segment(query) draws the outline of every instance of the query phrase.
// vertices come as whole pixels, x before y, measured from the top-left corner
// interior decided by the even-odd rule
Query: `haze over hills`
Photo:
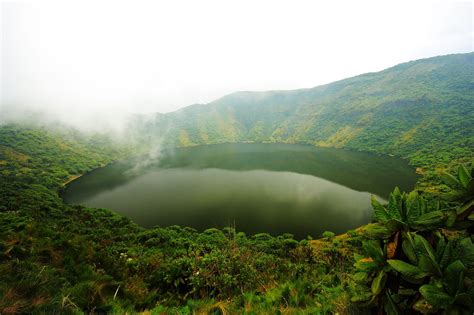
[[[17,122],[0,124],[0,305],[0,313],[63,312],[133,313],[146,310],[161,313],[211,313],[219,305],[233,313],[241,313],[243,303],[257,314],[276,313],[291,306],[298,313],[352,313],[358,309],[383,313],[389,302],[396,311],[387,314],[404,314],[422,310],[460,310],[458,314],[473,314],[473,298],[458,301],[445,292],[462,292],[457,296],[473,296],[474,247],[472,243],[474,168],[474,107],[474,53],[425,59],[402,64],[380,72],[362,75],[315,88],[290,91],[238,92],[204,105],[195,105],[168,114],[136,115],[118,139],[109,136],[117,134],[99,125],[102,133],[86,133],[62,124]],[[409,193],[394,189],[385,206],[372,198],[373,218],[370,223],[339,236],[325,231],[320,239],[297,239],[289,232],[274,237],[268,229],[250,236],[232,227],[221,228],[215,219],[227,204],[234,204],[239,213],[248,213],[248,222],[256,222],[259,215],[274,225],[272,216],[234,202],[241,186],[251,193],[260,192],[243,181],[229,187],[229,170],[217,185],[214,170],[208,182],[214,185],[184,205],[183,189],[193,194],[205,185],[202,176],[182,181],[156,175],[159,181],[138,187],[132,192],[122,192],[120,203],[132,200],[151,203],[144,191],[164,202],[157,193],[157,185],[163,185],[166,196],[182,205],[173,209],[188,209],[208,228],[202,231],[192,227],[175,225],[145,229],[126,217],[105,209],[66,203],[57,192],[72,180],[114,162],[128,159],[138,173],[154,163],[166,168],[163,145],[180,146],[226,142],[283,142],[347,148],[402,156],[423,169],[414,190]],[[387,157],[352,159],[343,156],[340,160],[349,166],[345,169],[336,163],[331,172],[341,172],[341,176],[370,182],[369,178],[393,178],[380,165],[400,174]],[[288,189],[272,176],[268,181],[277,184],[277,198],[261,193],[261,199],[274,200],[281,206],[284,229],[298,211],[291,208],[294,203],[278,199]],[[426,264],[406,255],[416,249],[426,258],[442,253],[444,279],[461,279],[454,289],[433,270],[441,270],[437,258]],[[214,215],[198,211],[208,209],[207,196],[219,196],[217,186],[233,196],[225,199]],[[322,221],[320,214],[330,218],[333,212],[326,203],[316,218],[303,214],[299,217],[309,224]],[[317,185],[297,180],[301,189],[294,189],[295,196],[310,196]],[[284,151],[281,160],[292,165],[287,171],[304,165],[298,156]],[[220,160],[228,161],[228,154],[207,153],[216,160],[205,160],[202,170]],[[247,167],[255,161],[264,168],[269,165],[239,154],[230,153]],[[113,171],[109,181],[122,186],[120,171]],[[337,210],[349,211],[338,196],[333,197]],[[180,149],[210,151],[221,146]],[[424,282],[411,282],[404,274],[415,275]],[[240,144],[253,154],[256,145]],[[266,162],[279,155],[261,154]],[[140,206],[126,206],[127,210],[138,213]],[[186,161],[196,161],[200,157],[193,152]],[[368,165],[361,173],[347,172],[351,169],[364,169],[359,165]],[[310,155],[309,160],[321,160],[322,155]],[[449,274],[450,268],[460,270],[458,274]],[[443,287],[434,286],[435,281],[441,281]],[[413,236],[414,245],[405,241]],[[360,153],[332,150],[354,155]],[[262,186],[253,177],[250,182]],[[417,293],[404,295],[407,289]],[[329,163],[320,166],[327,171]],[[251,200],[247,194],[241,200]]]
[[[379,72],[365,74],[309,89],[257,92],[237,92],[223,97],[207,104],[196,104],[177,111],[165,114],[158,114],[152,119],[147,118],[139,128],[141,134],[160,135],[165,143],[183,146],[232,142],[268,142],[301,143],[340,148],[348,148],[396,155],[409,158],[416,165],[426,165],[436,160],[447,161],[474,153],[474,128],[468,126],[474,126],[474,53],[434,57],[403,63]]]
[[[366,1],[332,4],[328,1],[155,1],[151,3],[104,1],[38,1],[1,3],[0,130],[0,314],[391,314],[474,314],[474,60],[473,3],[462,1],[394,3]]]

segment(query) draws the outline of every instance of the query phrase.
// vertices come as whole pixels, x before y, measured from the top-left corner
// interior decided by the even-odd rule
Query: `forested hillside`
[[[192,228],[175,226],[147,230],[109,210],[64,204],[57,191],[69,178],[124,156],[123,152],[84,136],[74,137],[36,127],[6,125],[0,127],[0,184],[0,312],[4,314],[31,313],[122,313],[148,310],[160,314],[224,314],[228,313],[271,314],[282,312],[293,314],[369,313],[375,311],[397,314],[451,311],[470,315],[474,309],[474,287],[471,282],[474,265],[474,247],[472,240],[474,165],[469,162],[444,174],[446,193],[424,196],[414,191],[408,195],[395,189],[387,205],[381,205],[374,199],[374,223],[336,237],[327,231],[320,240],[295,240],[291,234],[272,236],[266,233],[247,235],[230,227],[221,230],[214,228],[199,232]]]
[[[155,314],[413,314],[424,313],[471,314],[474,310],[474,247],[473,243],[474,201],[474,53],[431,58],[402,64],[378,73],[367,74],[311,89],[268,92],[238,92],[205,105],[194,105],[173,113],[134,118],[124,142],[115,144],[107,135],[85,134],[71,128],[9,123],[0,126],[0,314],[45,313],[129,313],[145,311]],[[201,232],[189,227],[143,228],[110,210],[65,204],[58,192],[68,180],[108,163],[142,153],[158,144],[186,146],[198,144],[248,141],[301,143],[347,148],[401,156],[407,158],[425,174],[415,191],[404,193],[395,188],[386,205],[373,200],[374,218],[370,224],[337,236],[330,232],[323,233],[322,238],[297,240],[290,234],[272,236],[266,233],[247,235],[230,227],[222,229],[211,228]]]
[[[297,241],[289,234],[274,237],[266,233],[248,236],[229,227],[222,230],[214,228],[199,232],[192,228],[175,226],[164,228],[145,229],[112,211],[65,204],[57,192],[68,179],[134,152],[113,147],[102,137],[80,135],[70,130],[66,132],[51,131],[43,127],[10,124],[0,126],[0,278],[0,314],[47,313],[129,313],[147,309],[159,314],[176,314],[235,312],[246,304],[249,309],[259,312],[274,312],[281,308],[290,290],[298,290],[287,307],[296,310],[301,307],[316,311],[329,312],[338,308],[348,308],[348,295],[344,293],[336,272],[331,271],[330,265],[350,265],[352,257],[346,251],[345,258],[329,257],[316,259],[308,240]],[[318,250],[335,250],[330,242]],[[355,237],[352,243],[360,243],[359,237]],[[313,296],[316,290],[322,293],[317,297]]]
[[[461,157],[474,155],[474,67],[474,53],[429,58],[401,64],[377,73],[369,73],[313,88],[287,91],[247,92],[236,92],[205,105],[193,105],[172,113],[156,115],[155,119],[148,119],[142,128],[142,132],[160,135],[165,142],[182,145],[234,142],[270,142],[303,143],[340,148],[346,148],[394,155],[409,158],[413,165],[426,167],[441,162],[445,163]]]

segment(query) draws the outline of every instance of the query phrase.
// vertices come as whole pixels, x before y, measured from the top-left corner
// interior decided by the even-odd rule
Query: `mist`
[[[311,87],[362,73],[381,70],[401,62],[443,54],[473,51],[473,4],[468,2],[383,4],[370,2],[322,4],[311,1],[292,2],[288,1],[200,1],[176,1],[164,3],[98,2],[13,2],[1,4],[1,95],[0,122],[28,120],[39,120],[53,124],[59,121],[87,131],[124,133],[132,113],[166,113],[194,103],[206,103],[226,94],[242,90],[273,90]]]

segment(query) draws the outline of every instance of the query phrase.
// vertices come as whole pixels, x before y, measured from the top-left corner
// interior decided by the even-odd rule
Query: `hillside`
[[[346,148],[395,155],[410,159],[413,165],[424,167],[447,162],[462,157],[474,155],[474,128],[468,126],[474,126],[474,53],[443,56],[407,62],[376,73],[368,73],[314,88],[286,91],[248,92],[236,92],[204,105],[193,105],[169,114],[158,114],[142,126],[142,132],[160,135],[165,142],[185,146],[199,144],[234,142],[269,142],[302,143],[340,148]]]
[[[265,233],[251,236],[228,227],[221,230],[213,228],[201,232],[189,227],[174,226],[162,228],[145,229],[112,211],[65,204],[57,192],[67,180],[125,155],[126,151],[112,147],[100,137],[77,134],[71,130],[53,131],[41,127],[10,124],[0,126],[0,279],[0,314],[44,313],[131,314],[148,309],[158,314],[187,314],[238,311],[245,292],[248,307],[258,312],[274,312],[281,308],[289,290],[302,290],[293,297],[289,307],[296,311],[302,307],[309,310],[327,312],[343,307],[348,307],[348,295],[344,294],[336,273],[331,271],[335,258],[316,259],[307,240],[297,241],[290,233],[275,237]],[[348,253],[336,263],[342,266],[352,262]],[[313,293],[322,289],[326,290],[320,297],[314,297]],[[361,238],[355,237],[352,242],[359,245]],[[302,273],[307,275],[295,281]],[[303,304],[298,299],[308,299]]]
[[[126,140],[140,140],[118,145],[105,135],[85,134],[71,128],[9,123],[0,125],[0,298],[0,314],[46,313],[131,314],[139,312],[158,314],[409,314],[429,313],[470,314],[474,311],[474,162],[473,53],[432,58],[402,64],[378,73],[367,74],[311,89],[264,92],[237,92],[205,105],[194,105],[173,113],[135,117]],[[150,145],[170,144],[184,146],[204,143],[247,142],[297,142],[399,155],[408,158],[413,165],[424,167],[423,188],[407,193],[394,189],[386,206],[373,199],[374,218],[372,223],[339,236],[326,231],[319,240],[297,240],[290,234],[275,236],[264,233],[249,235],[229,227],[221,229],[211,228],[201,232],[189,227],[174,226],[145,229],[110,210],[66,204],[57,192],[69,180],[110,162],[146,152]],[[428,194],[434,183],[439,186]]]
[[[394,190],[387,207],[374,202],[375,223],[336,237],[330,232],[323,233],[323,240],[295,240],[291,234],[276,236],[262,233],[251,236],[228,227],[221,230],[214,228],[199,232],[192,228],[175,226],[161,228],[145,229],[112,211],[67,204],[58,196],[58,189],[70,178],[125,155],[123,151],[114,149],[100,139],[28,126],[4,125],[0,127],[0,278],[0,314],[43,313],[132,313],[143,311],[160,314],[275,314],[281,312],[289,314],[364,314],[392,307],[388,314],[416,314],[430,310],[454,310],[461,314],[472,314],[474,294],[471,275],[474,269],[474,246],[472,242],[474,163],[467,163],[459,168],[458,175],[450,177],[456,188],[436,197],[420,196],[415,192],[407,194]],[[408,256],[410,264],[405,263],[412,236],[417,254],[434,261],[426,261]],[[467,201],[466,205],[451,199],[454,195]],[[405,280],[405,274],[421,277],[414,280]],[[453,284],[449,279],[462,279]],[[431,282],[441,283],[435,288]]]

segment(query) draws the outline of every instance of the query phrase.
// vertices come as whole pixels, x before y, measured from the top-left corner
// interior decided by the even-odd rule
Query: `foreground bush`
[[[447,196],[449,201],[427,201],[416,193],[405,194],[396,189],[391,195],[387,205],[382,205],[373,198],[375,224],[369,225],[366,231],[366,237],[371,238],[363,243],[364,255],[355,255],[355,267],[357,271],[353,276],[354,285],[352,301],[363,307],[382,310],[388,314],[403,314],[411,312],[430,313],[442,312],[448,314],[472,314],[474,310],[474,246],[472,242],[473,212],[474,208],[473,171],[461,164],[456,174],[444,174],[448,184],[454,189]]]

